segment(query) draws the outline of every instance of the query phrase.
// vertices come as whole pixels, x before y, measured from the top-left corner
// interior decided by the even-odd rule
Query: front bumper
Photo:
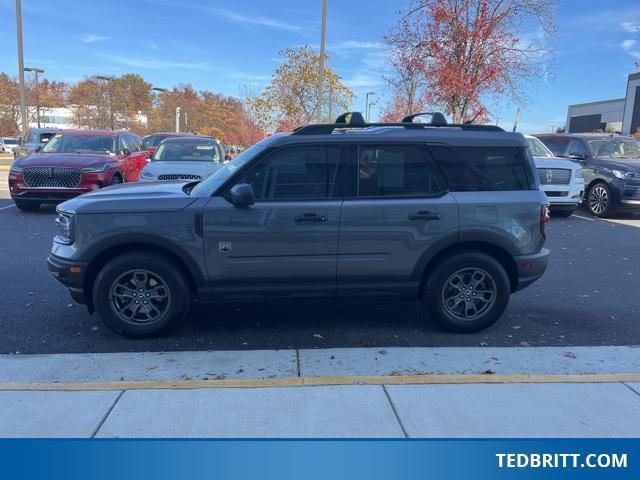
[[[84,262],[72,261],[50,254],[47,259],[47,264],[49,272],[59,281],[68,288],[71,296],[77,303],[85,304],[84,277],[88,262]]]
[[[539,253],[529,255],[515,256],[514,259],[516,263],[518,272],[518,283],[514,291],[522,290],[533,283],[541,277],[542,277],[548,265],[550,251],[544,247]]]
[[[548,199],[550,208],[552,210],[568,209],[575,208],[582,202],[584,190],[584,185],[582,181],[569,184],[559,185],[541,185],[541,187]]]
[[[31,187],[26,184],[21,173],[16,173],[10,170],[9,179],[9,190],[12,198],[15,200],[57,204],[86,193],[102,188],[106,183],[107,177],[102,173],[83,173],[80,184],[76,187],[72,188],[58,187]]]

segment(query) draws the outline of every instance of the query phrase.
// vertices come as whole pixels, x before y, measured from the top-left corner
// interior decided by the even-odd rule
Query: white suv
[[[555,216],[569,217],[582,202],[584,189],[584,179],[582,167],[576,162],[567,159],[555,157],[551,151],[536,137],[525,135],[535,162],[540,182],[540,187],[545,193],[549,201],[551,213]]]

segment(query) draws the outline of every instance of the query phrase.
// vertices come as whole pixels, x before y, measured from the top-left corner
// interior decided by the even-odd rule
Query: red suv
[[[141,150],[141,141],[139,137],[128,132],[92,130],[88,131],[76,130],[62,130],[54,135],[45,145],[34,154],[15,160],[9,174],[9,190],[18,208],[24,211],[35,210],[42,204],[59,203],[75,196],[107,186],[124,182],[137,181],[140,172],[147,162],[148,152]]]

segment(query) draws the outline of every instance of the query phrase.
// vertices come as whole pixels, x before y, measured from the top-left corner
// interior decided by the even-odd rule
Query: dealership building
[[[628,75],[626,96],[622,98],[570,105],[568,109],[566,127],[567,133],[578,133],[602,131],[620,132],[624,134],[634,134],[640,127],[640,72]]]

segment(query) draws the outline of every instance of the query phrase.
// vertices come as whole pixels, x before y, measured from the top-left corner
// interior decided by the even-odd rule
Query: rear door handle
[[[328,220],[327,216],[323,215],[318,215],[313,213],[309,213],[301,216],[296,216],[295,218],[295,222],[299,223],[304,222],[325,222]]]
[[[421,211],[415,214],[411,214],[408,216],[409,220],[423,220],[428,221],[433,220],[437,220],[441,219],[441,217],[440,213],[431,212],[425,211]]]

